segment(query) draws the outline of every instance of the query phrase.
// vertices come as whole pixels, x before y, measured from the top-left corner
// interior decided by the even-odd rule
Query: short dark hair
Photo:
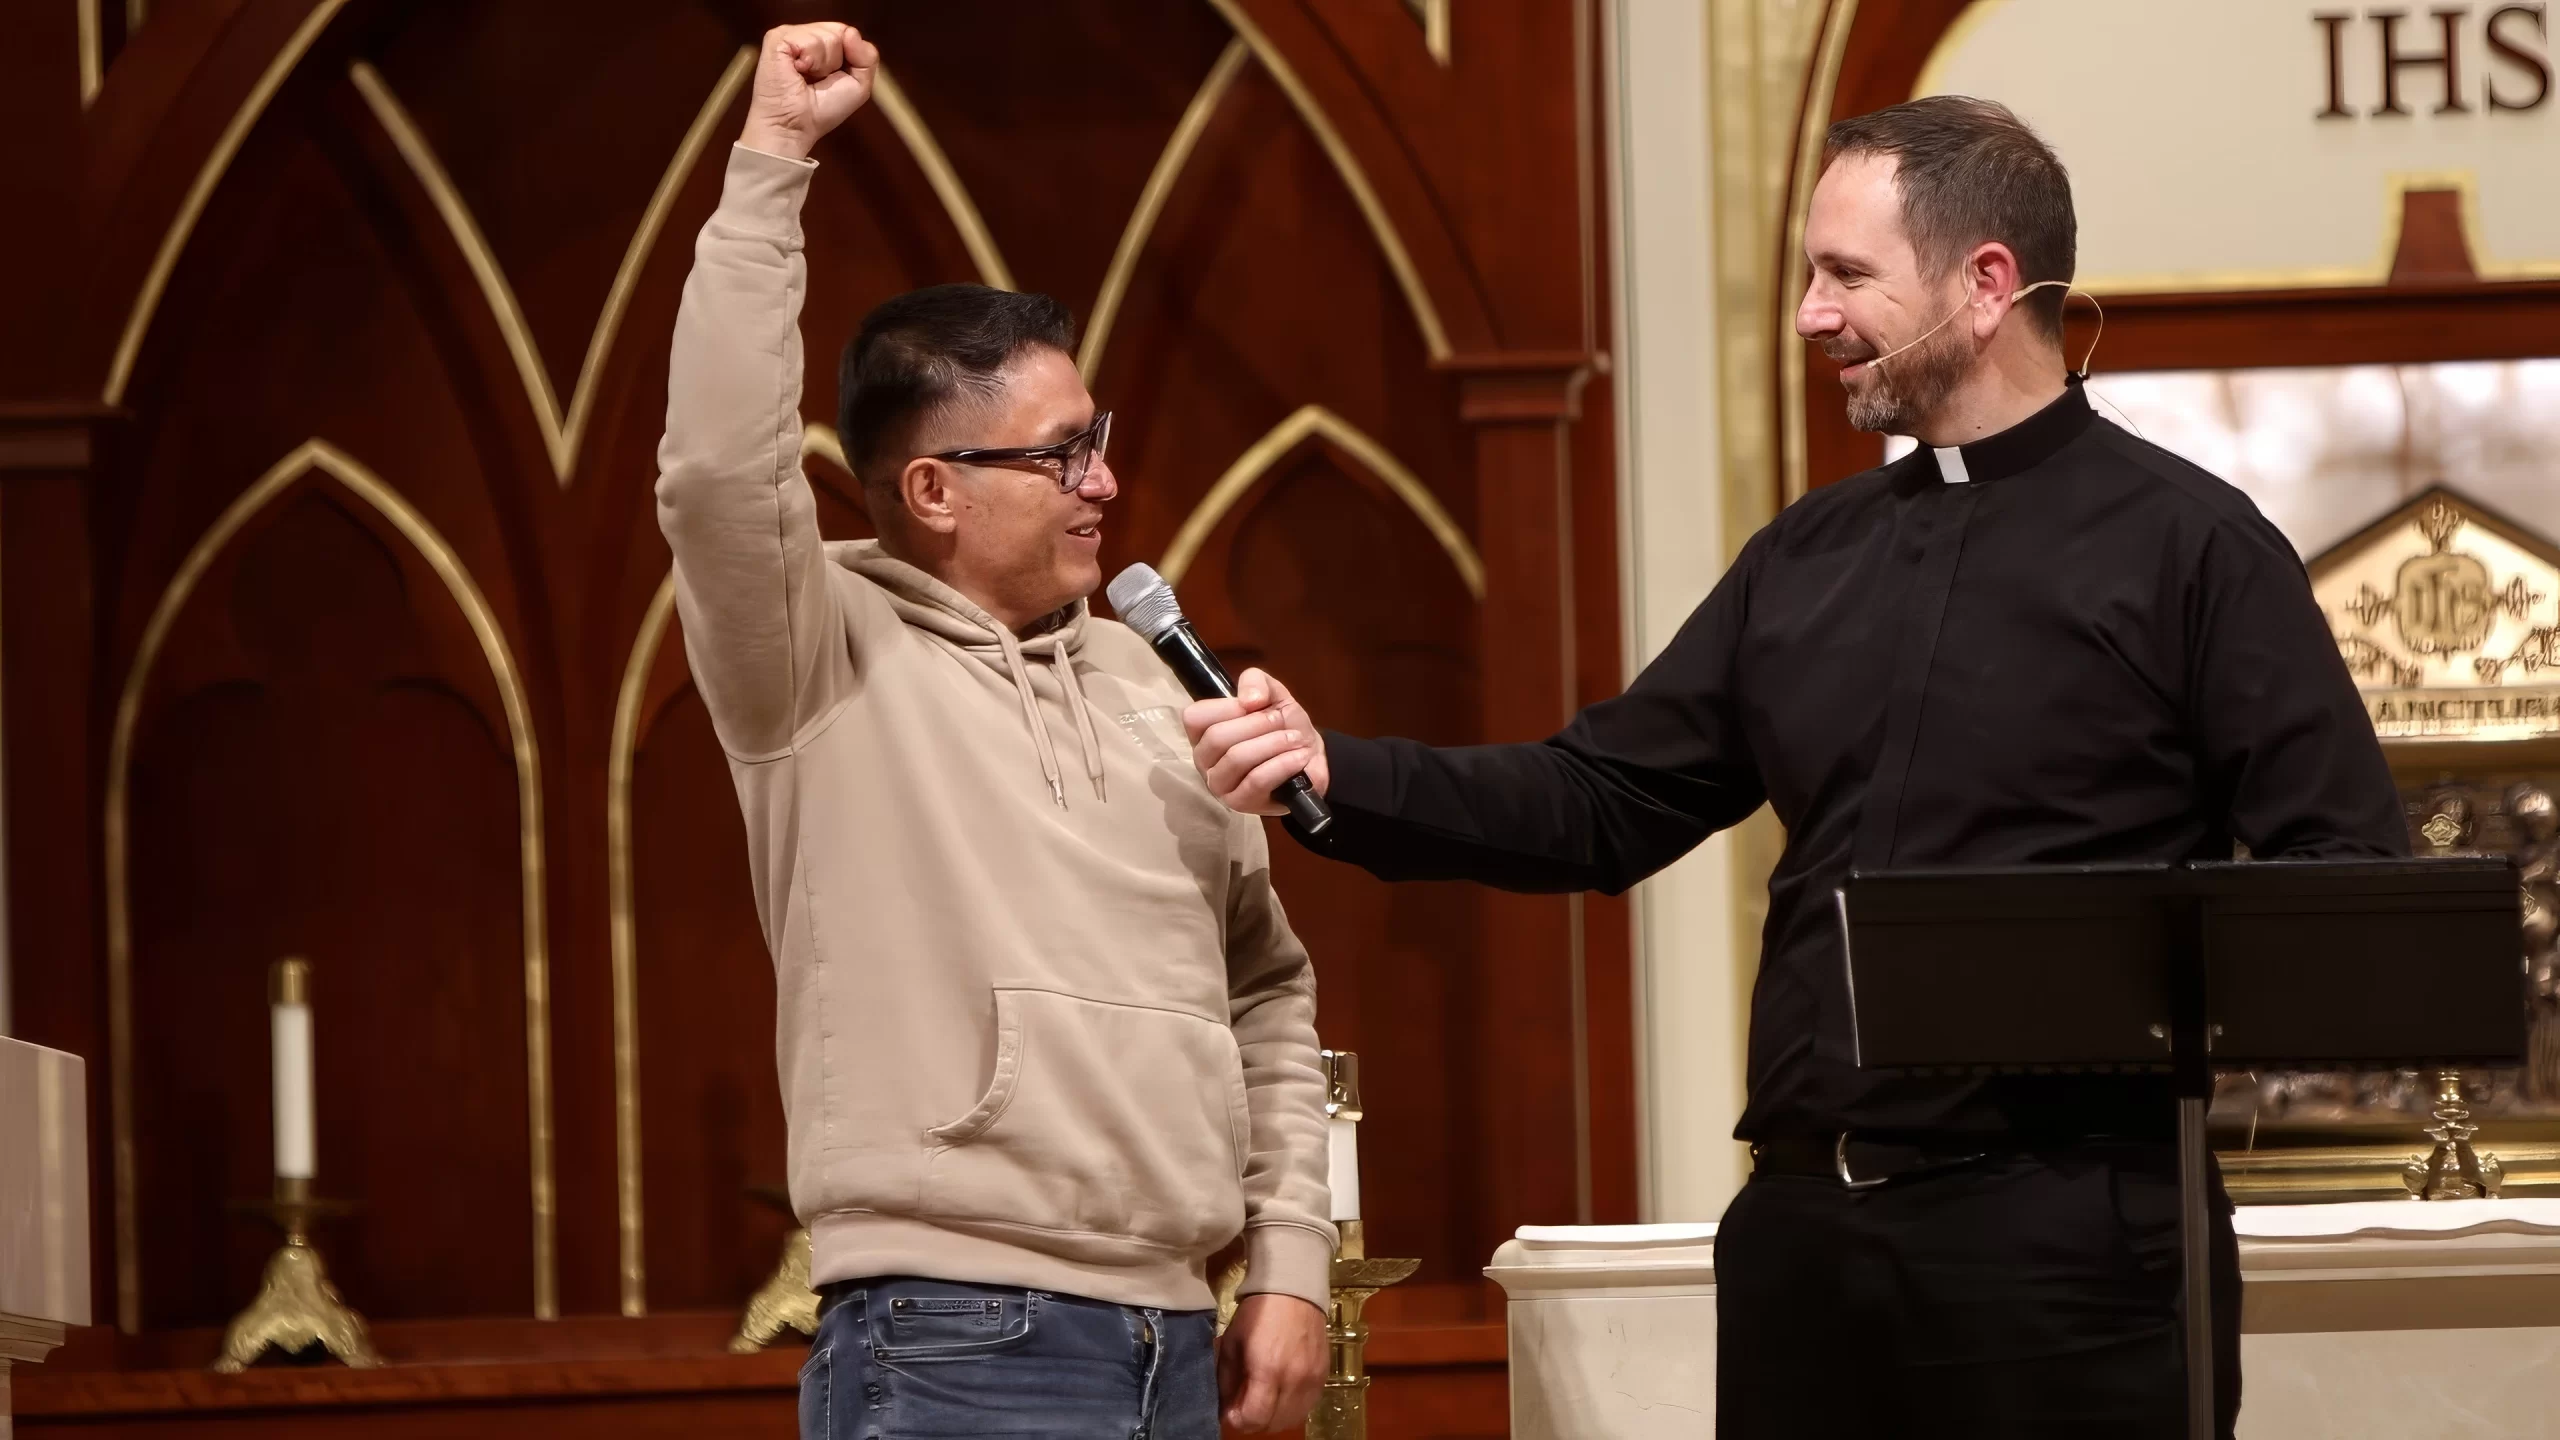
[[[2005,105],[1972,97],[1948,95],[1925,97],[1833,124],[1826,134],[1823,167],[1845,154],[1873,154],[1895,158],[1904,225],[1924,269],[1941,276],[1977,245],[1994,240],[2008,246],[2018,259],[2021,285],[2074,278],[2076,264],[2076,219],[2067,172],[2051,149]],[[2060,338],[2066,293],[2044,289],[2022,302],[2048,336]]]
[[[908,455],[895,452],[911,441],[916,425],[962,394],[993,394],[1006,365],[1028,347],[1045,346],[1071,354],[1076,341],[1075,322],[1064,304],[1045,294],[1006,291],[976,284],[943,284],[900,294],[872,309],[843,351],[839,373],[839,432],[849,464],[865,484],[888,484]]]

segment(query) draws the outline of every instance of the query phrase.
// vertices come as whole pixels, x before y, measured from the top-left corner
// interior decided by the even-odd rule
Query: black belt
[[[2098,1134],[2028,1135],[2011,1133],[1898,1139],[1841,1132],[1822,1136],[1780,1136],[1752,1144],[1755,1175],[1821,1178],[1834,1181],[1850,1189],[1869,1189],[1893,1180],[1962,1167],[1995,1157],[2099,1152],[2140,1162],[2166,1159],[2170,1142],[2143,1137]]]
[[[2016,1146],[2000,1146],[1981,1140],[1898,1141],[1864,1138],[1848,1131],[1825,1137],[1778,1137],[1752,1145],[1754,1174],[1830,1179],[1850,1189],[1869,1189],[1893,1180],[1969,1164]]]

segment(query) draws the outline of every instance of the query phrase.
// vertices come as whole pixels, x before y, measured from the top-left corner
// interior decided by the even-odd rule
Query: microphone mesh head
[[[1141,563],[1128,566],[1106,586],[1106,596],[1121,620],[1151,642],[1185,619],[1172,588],[1152,566]]]

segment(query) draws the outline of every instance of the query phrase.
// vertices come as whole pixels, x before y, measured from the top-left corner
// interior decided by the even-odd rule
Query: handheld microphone
[[[1151,644],[1195,699],[1235,697],[1234,682],[1185,617],[1172,588],[1150,565],[1132,564],[1106,586],[1106,596],[1122,620]],[[1332,824],[1332,812],[1303,773],[1292,776],[1274,793],[1306,833],[1319,835]]]

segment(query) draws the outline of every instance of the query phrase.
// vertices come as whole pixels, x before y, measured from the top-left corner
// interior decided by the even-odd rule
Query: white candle
[[[1357,1137],[1358,1122],[1345,1115],[1336,1114],[1328,1120],[1329,1180],[1331,1195],[1331,1220],[1337,1222],[1361,1220]]]
[[[289,958],[273,966],[271,998],[274,1157],[275,1175],[281,1179],[311,1180],[315,1172],[315,1141],[312,1016],[307,994],[307,961]]]

